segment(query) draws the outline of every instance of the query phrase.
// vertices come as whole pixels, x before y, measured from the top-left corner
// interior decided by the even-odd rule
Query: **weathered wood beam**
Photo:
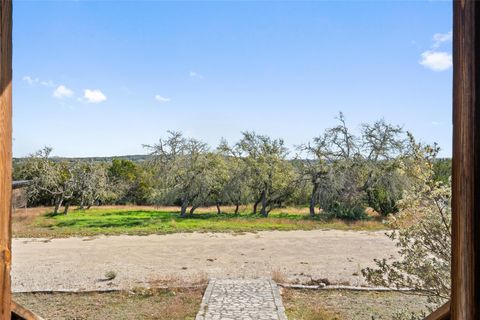
[[[480,319],[480,169],[480,30],[480,2],[469,0],[458,0],[454,2],[453,51],[453,144],[452,189],[452,283],[451,318],[455,320],[469,320]]]
[[[424,319],[427,320],[447,320],[451,319],[450,314],[450,301],[449,301],[443,305],[428,316]]]
[[[43,318],[32,312],[26,308],[12,300],[11,302],[12,320],[43,320]]]
[[[20,180],[16,181],[13,181],[12,184],[12,189],[17,189],[26,187],[30,185],[31,185],[32,181],[26,180]]]
[[[11,281],[10,277],[11,263],[11,201],[12,179],[12,69],[12,2],[9,0],[0,0],[0,319],[10,319],[11,315]]]

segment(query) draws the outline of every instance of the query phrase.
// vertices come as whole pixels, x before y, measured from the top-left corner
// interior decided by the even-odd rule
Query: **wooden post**
[[[11,319],[11,282],[10,278],[11,260],[11,201],[12,179],[12,85],[12,4],[10,0],[0,0],[0,319]]]
[[[469,0],[456,0],[454,4],[453,55],[454,74],[453,79],[453,159],[452,186],[452,286],[451,319],[458,320],[469,320],[480,319],[480,169],[480,43],[480,2]]]
[[[450,301],[448,301],[439,308],[425,318],[424,320],[449,320],[451,319],[450,310],[451,309],[451,305]]]

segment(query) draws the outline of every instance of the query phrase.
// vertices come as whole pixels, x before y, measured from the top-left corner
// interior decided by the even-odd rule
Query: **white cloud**
[[[60,85],[56,88],[55,88],[52,94],[52,96],[58,99],[62,99],[67,97],[72,97],[74,94],[73,90],[70,89],[63,85]]]
[[[39,84],[43,86],[50,87],[55,87],[56,85],[53,81],[49,80],[48,81],[37,78],[32,77],[32,76],[27,75],[25,76],[21,79],[29,84],[29,85],[34,86],[38,85]]]
[[[442,125],[442,123],[437,121],[433,121],[430,123],[434,126],[438,126]]]
[[[27,75],[22,78],[22,80],[26,81],[29,85],[34,85],[38,83],[39,81],[39,79],[38,78],[34,78],[30,76]]]
[[[424,67],[434,71],[444,71],[450,69],[452,66],[452,54],[446,51],[438,51],[439,47],[444,43],[452,41],[453,35],[452,31],[445,33],[438,33],[434,34],[432,39],[433,43],[431,46],[431,50],[424,51],[421,55],[421,58],[419,62]]]
[[[191,78],[202,79],[204,78],[204,76],[194,71],[190,71],[189,73],[189,77]]]
[[[434,44],[431,46],[434,48],[438,48],[442,43],[452,41],[453,35],[452,31],[451,31],[447,33],[438,33],[434,34],[433,38]]]
[[[154,96],[156,97],[154,97],[156,101],[164,103],[162,102],[170,102],[171,100],[170,98],[164,97],[158,94],[156,95]]]
[[[55,87],[56,85],[53,81],[49,80],[47,81],[40,81],[40,84],[44,86],[51,87]]]
[[[85,89],[84,92],[84,99],[89,103],[99,103],[104,101],[108,99],[107,98],[102,91],[101,91],[97,89],[92,90],[88,89]]]
[[[445,52],[440,52],[428,50],[421,54],[421,59],[419,63],[425,67],[434,71],[444,71],[449,69],[452,65],[452,54]]]

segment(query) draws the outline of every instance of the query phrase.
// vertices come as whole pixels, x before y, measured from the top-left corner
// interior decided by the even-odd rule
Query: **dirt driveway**
[[[305,283],[310,277],[319,278],[328,278],[331,282],[355,285],[363,285],[360,269],[372,264],[373,258],[385,258],[390,259],[396,256],[396,249],[393,242],[381,232],[336,231],[316,230],[312,231],[281,231],[250,233],[240,235],[224,233],[196,233],[141,236],[116,236],[89,238],[41,239],[24,239],[18,238],[13,240],[13,266],[12,274],[13,288],[14,292],[53,290],[77,290],[124,289],[175,282],[189,283],[205,278],[269,277],[274,273],[279,277],[285,276],[291,281],[299,280]],[[110,282],[103,279],[107,271],[114,271],[117,277]]]

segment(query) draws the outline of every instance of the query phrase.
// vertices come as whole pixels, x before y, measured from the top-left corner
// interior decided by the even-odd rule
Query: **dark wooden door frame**
[[[456,0],[453,4],[453,139],[452,206],[452,286],[451,301],[429,316],[429,320],[439,319],[472,320],[480,319],[480,221],[480,2],[469,0]],[[0,128],[0,319],[10,319],[12,308],[19,308],[11,299],[10,269],[11,265],[11,229],[12,143],[12,120],[11,116],[12,104],[12,6],[11,0],[0,0]]]

